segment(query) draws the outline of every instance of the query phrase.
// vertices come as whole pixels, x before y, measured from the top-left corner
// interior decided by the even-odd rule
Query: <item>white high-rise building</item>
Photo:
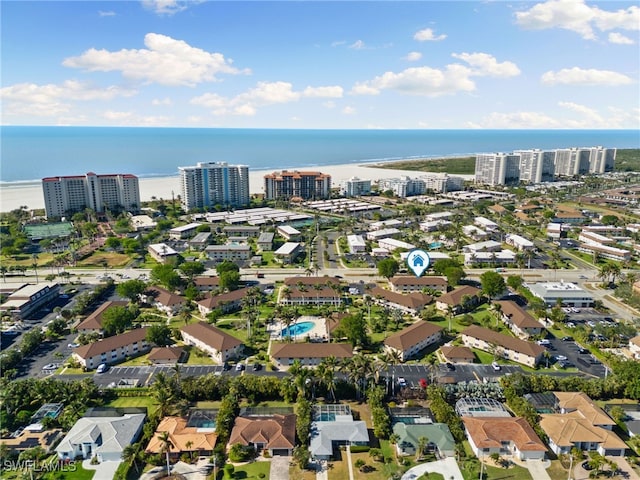
[[[43,178],[42,183],[47,218],[61,217],[71,213],[78,212],[88,208],[98,212],[103,212],[108,209],[114,211],[126,211],[135,212],[139,210],[140,204],[140,196],[138,176],[127,174],[97,175],[90,171],[87,175],[51,177]]]
[[[231,165],[221,162],[199,162],[195,166],[179,167],[181,187],[181,200],[183,208],[187,211],[194,208],[204,208],[219,205],[229,207],[245,206],[249,204],[249,167],[242,165]]]
[[[371,180],[363,180],[355,176],[345,181],[342,186],[342,194],[347,197],[359,196],[363,195],[367,195],[371,193]]]
[[[493,185],[516,184],[520,181],[520,156],[516,154],[494,153],[488,154],[479,154],[476,156],[475,179],[475,184]]]
[[[512,153],[520,156],[519,173],[520,171],[520,180],[529,183],[537,183],[553,181],[554,177],[554,169],[555,151],[543,151],[536,148],[531,150],[517,150]]]

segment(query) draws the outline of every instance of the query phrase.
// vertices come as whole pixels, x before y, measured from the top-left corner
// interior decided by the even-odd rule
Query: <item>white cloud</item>
[[[105,11],[99,10],[98,13],[100,17],[107,17],[116,16],[116,13],[113,11]]]
[[[128,111],[115,111],[109,110],[102,113],[101,117],[116,125],[141,126],[164,126],[168,125],[170,121],[169,117],[163,116],[154,116],[140,115],[134,112]]]
[[[8,101],[7,114],[28,113],[38,116],[54,116],[70,111],[72,105],[67,102],[74,101],[110,100],[119,97],[129,97],[136,94],[136,90],[128,90],[113,86],[102,88],[93,87],[85,83],[69,79],[61,84],[51,84],[41,85],[30,83],[17,84],[0,89],[0,98]]]
[[[469,122],[466,126],[470,128],[493,128],[497,129],[532,128],[594,129],[601,128],[633,128],[640,120],[640,109],[636,108],[626,111],[612,107],[607,108],[608,116],[588,106],[566,101],[562,101],[557,103],[561,110],[552,114],[534,111],[516,112],[494,112],[482,118],[480,122]],[[564,115],[565,111],[569,115]]]
[[[519,68],[513,63],[507,61],[500,63],[493,56],[483,53],[464,53],[452,55],[468,63],[470,67],[454,63],[447,65],[442,69],[432,68],[428,66],[409,68],[398,73],[392,72],[387,72],[369,81],[356,83],[350,92],[356,95],[379,95],[382,90],[389,89],[396,90],[404,94],[428,96],[433,97],[458,93],[475,91],[476,85],[471,77],[478,76],[510,77],[520,74]]]
[[[510,77],[519,75],[521,73],[517,65],[511,62],[507,61],[500,63],[497,62],[496,58],[488,54],[475,52],[477,53],[470,53],[452,54],[453,57],[464,61],[474,68],[473,74],[480,76],[484,76],[486,75],[500,77]]]
[[[348,42],[345,41],[335,41],[331,43],[331,47],[336,47],[344,45]]]
[[[153,99],[152,101],[152,105],[155,106],[165,106],[172,105],[172,100],[168,97],[163,98],[165,99]]]
[[[142,4],[145,8],[154,12],[159,15],[173,15],[182,11],[186,10],[189,3],[196,3],[183,0],[142,0]]]
[[[422,57],[422,53],[413,51],[411,53],[410,51],[404,59],[411,62],[420,60]]]
[[[493,112],[482,119],[480,123],[469,122],[466,127],[473,128],[506,129],[549,128],[561,128],[566,126],[544,113],[536,112],[515,112],[509,113]]]
[[[601,86],[612,86],[627,85],[633,83],[633,80],[629,77],[620,73],[606,70],[588,69],[582,69],[577,67],[558,70],[557,72],[549,71],[543,74],[541,78],[542,83],[549,85],[563,84],[564,85]]]
[[[421,42],[428,41],[439,41],[443,40],[448,37],[445,34],[435,35],[433,30],[431,28],[427,28],[414,33],[414,39]]]
[[[580,114],[582,121],[587,122],[591,126],[605,126],[605,122],[603,118],[595,109],[588,107],[584,105],[577,104],[573,102],[558,102],[558,105],[561,107]]]
[[[343,88],[339,86],[335,86],[313,87],[308,86],[302,93],[302,96],[310,98],[341,98],[343,95]]]
[[[342,114],[347,115],[353,115],[357,113],[355,108],[351,106],[347,106],[342,109]]]
[[[164,35],[153,33],[147,33],[144,39],[146,49],[124,49],[113,52],[91,48],[79,56],[65,59],[63,65],[74,68],[79,68],[93,72],[120,71],[124,77],[132,79],[172,86],[192,86],[204,82],[216,81],[219,74],[228,74],[232,75],[251,73],[248,69],[240,70],[232,66],[232,60],[226,58],[220,53],[212,53],[191,46],[185,42]]]
[[[632,39],[625,36],[617,32],[613,32],[608,34],[608,41],[611,43],[615,44],[632,45],[635,43]]]
[[[327,86],[315,87],[307,86],[304,90],[296,91],[291,83],[279,81],[280,82],[260,82],[253,88],[232,98],[224,97],[214,93],[207,93],[191,99],[190,104],[203,106],[212,110],[215,115],[223,115],[227,114],[248,116],[256,114],[259,107],[277,104],[281,104],[299,101],[302,98],[341,98],[344,90],[339,86]]]
[[[360,40],[358,40],[353,43],[354,44],[349,45],[350,50],[351,49],[360,50],[365,48],[365,45],[364,41]]]
[[[565,29],[578,33],[585,39],[596,39],[594,27],[602,31],[617,29],[639,30],[640,26],[640,8],[636,6],[614,11],[606,11],[594,6],[585,5],[584,0],[549,0],[538,4],[527,10],[516,13],[516,22],[524,28],[536,30],[555,28]]]

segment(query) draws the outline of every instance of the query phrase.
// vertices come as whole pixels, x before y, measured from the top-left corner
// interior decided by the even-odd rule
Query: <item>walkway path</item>
[[[328,463],[325,461],[317,461],[316,463],[315,461],[316,473],[316,480],[328,480]]]
[[[346,451],[349,474],[349,476],[350,480],[354,480],[354,476],[352,460],[351,454],[350,447],[348,444],[345,449]]]
[[[416,466],[404,473],[401,480],[412,480],[421,477],[424,473],[429,472],[440,473],[446,480],[465,480],[454,457],[449,457],[442,460],[424,463]]]

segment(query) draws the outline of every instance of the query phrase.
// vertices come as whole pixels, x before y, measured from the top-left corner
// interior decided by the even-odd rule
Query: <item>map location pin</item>
[[[430,263],[430,259],[429,255],[426,251],[419,249],[414,249],[409,252],[407,256],[406,261],[407,267],[417,276],[415,277],[420,277],[429,267]]]

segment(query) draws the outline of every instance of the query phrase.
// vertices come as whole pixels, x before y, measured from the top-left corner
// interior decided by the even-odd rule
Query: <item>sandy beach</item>
[[[422,172],[381,168],[374,168],[370,165],[345,164],[313,168],[307,168],[299,170],[312,170],[330,174],[332,178],[332,184],[335,188],[343,182],[355,176],[361,179],[368,179],[375,181],[385,178],[392,178],[406,175],[413,177],[420,176]],[[0,189],[0,211],[5,212],[18,208],[25,205],[30,209],[44,209],[44,201],[41,183],[26,183],[4,184]],[[170,177],[140,178],[140,187],[141,201],[149,201],[153,197],[167,199],[172,199],[172,193],[177,197],[180,193],[179,176],[168,176]],[[250,172],[250,190],[251,194],[263,193],[263,176],[274,171],[257,170]]]

